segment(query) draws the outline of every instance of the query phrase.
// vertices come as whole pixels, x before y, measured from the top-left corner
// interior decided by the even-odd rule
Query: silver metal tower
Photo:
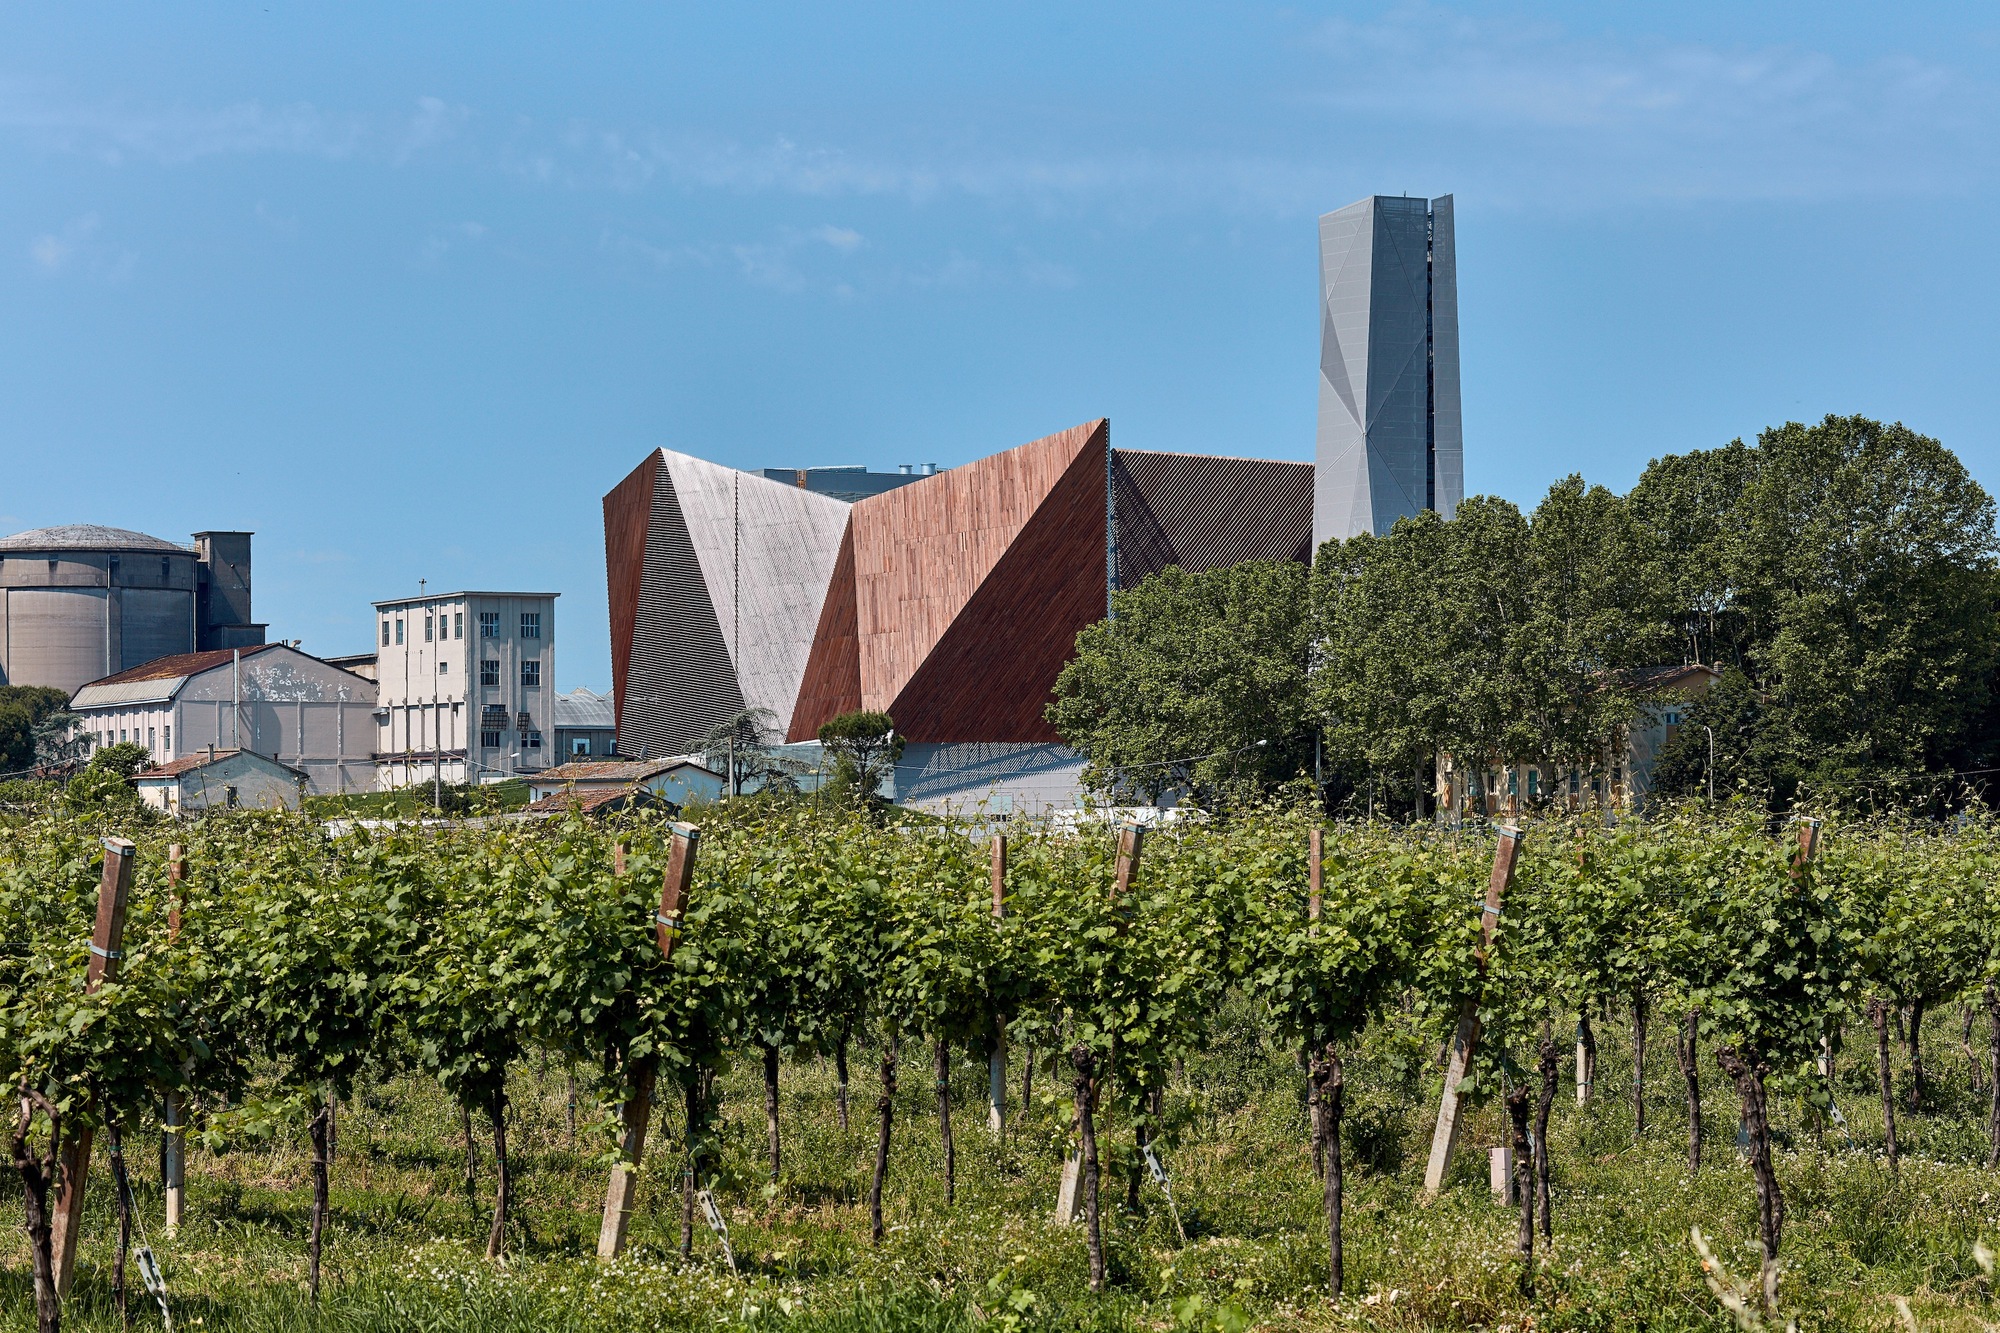
[[[1452,196],[1434,199],[1374,196],[1320,217],[1322,331],[1314,503],[1314,544],[1367,532],[1385,534],[1398,518],[1430,509],[1450,518],[1464,495]]]

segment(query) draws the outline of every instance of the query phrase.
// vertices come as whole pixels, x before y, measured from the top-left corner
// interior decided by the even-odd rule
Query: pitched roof
[[[555,726],[563,728],[615,728],[615,718],[611,699],[584,688],[578,688],[567,693],[555,695],[554,704]]]
[[[542,787],[566,783],[584,782],[594,784],[622,783],[627,784],[638,783],[677,768],[692,767],[719,777],[693,757],[678,756],[661,759],[637,761],[628,760],[569,763],[543,770],[529,778],[532,785]]]
[[[189,555],[194,553],[189,548],[135,531],[90,524],[71,524],[30,530],[0,539],[0,551],[91,550],[141,551]]]
[[[302,778],[304,774],[298,769],[255,751],[246,751],[236,748],[214,750],[212,754],[205,748],[134,774],[131,780],[173,778],[241,755],[245,755]]]
[[[670,804],[646,787],[634,784],[582,791],[566,791],[550,794],[525,807],[526,812],[532,814],[562,813],[573,808],[584,814],[591,814],[628,802],[650,803],[656,801]]]
[[[91,685],[115,685],[185,677],[230,663],[235,652],[240,651],[245,658],[280,644],[260,644],[237,649],[217,649],[165,656],[87,683]]]
[[[1625,682],[1634,688],[1657,691],[1676,688],[1705,678],[1711,682],[1720,679],[1721,673],[1716,667],[1705,664],[1663,665],[1633,669],[1622,674]]]

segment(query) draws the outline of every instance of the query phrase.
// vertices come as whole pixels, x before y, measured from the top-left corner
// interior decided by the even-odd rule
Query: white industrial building
[[[374,675],[379,690],[374,751],[378,787],[386,789],[439,780],[451,783],[494,781],[537,772],[562,761],[555,751],[555,622],[553,593],[462,591],[375,602],[378,624]]]
[[[256,752],[304,773],[315,795],[365,790],[374,786],[373,746],[376,734],[376,685],[283,643],[169,655],[82,685],[70,705],[97,747],[130,742],[146,746],[157,766],[209,749]]]

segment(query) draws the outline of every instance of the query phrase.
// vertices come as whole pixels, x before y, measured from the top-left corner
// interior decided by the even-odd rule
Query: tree
[[[702,743],[701,750],[712,766],[721,767],[727,775],[726,790],[731,796],[739,794],[745,781],[763,786],[775,774],[784,774],[784,770],[774,763],[769,747],[773,740],[779,738],[776,715],[766,708],[750,707],[737,712],[714,727]]]
[[[1336,761],[1366,773],[1417,774],[1418,790],[1428,786],[1426,770],[1442,750],[1476,773],[1498,763],[1532,762],[1573,770],[1598,766],[1649,697],[1632,669],[1654,664],[1673,642],[1655,540],[1615,495],[1573,476],[1555,485],[1530,519],[1505,500],[1473,496],[1447,521],[1431,512],[1400,520],[1386,537],[1366,535],[1322,547],[1315,567],[1313,597],[1320,660],[1311,695]]]
[[[1763,432],[1756,444],[1656,460],[1632,494],[1634,510],[1662,543],[1682,626],[1697,624],[1715,663],[1742,672],[1743,683],[1692,706],[1677,742],[1680,749],[1706,745],[1705,723],[1717,732],[1717,782],[1746,787],[1783,806],[1807,786],[1889,798],[1909,794],[1923,773],[1982,767],[2000,753],[2000,718],[1991,684],[2000,656],[1994,503],[1949,449],[1901,425],[1831,415],[1813,427],[1794,423]],[[1669,751],[1661,760],[1667,776],[1686,790],[1698,765]]]
[[[1312,761],[1307,705],[1308,637],[1307,570],[1291,562],[1249,562],[1192,574],[1171,566],[1112,597],[1112,616],[1079,632],[1076,657],[1060,673],[1046,716],[1066,742],[1087,756],[1084,782],[1099,791],[1135,793],[1150,801],[1174,789],[1190,789],[1208,798],[1225,791],[1254,793],[1310,770]]]
[[[862,805],[876,801],[882,783],[890,777],[903,749],[903,740],[895,734],[893,720],[886,712],[862,710],[838,715],[821,726],[816,735],[835,763],[827,789],[847,795]]]
[[[66,727],[68,696],[59,689],[34,686],[0,686],[0,773],[13,774],[21,773],[48,759],[41,751],[50,743],[51,722]]]

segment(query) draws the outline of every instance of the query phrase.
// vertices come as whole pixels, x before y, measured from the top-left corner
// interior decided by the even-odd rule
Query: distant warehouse
[[[158,767],[198,754],[239,751],[263,756],[303,773],[315,795],[367,790],[377,785],[372,751],[379,732],[376,684],[283,643],[167,656],[83,685],[75,694],[71,706],[98,747],[127,743],[144,745]]]
[[[189,548],[135,531],[92,525],[65,525],[0,537],[0,684],[51,686],[69,693],[88,682],[167,656],[263,644],[266,626],[251,619],[251,533],[212,531],[196,533]]]

